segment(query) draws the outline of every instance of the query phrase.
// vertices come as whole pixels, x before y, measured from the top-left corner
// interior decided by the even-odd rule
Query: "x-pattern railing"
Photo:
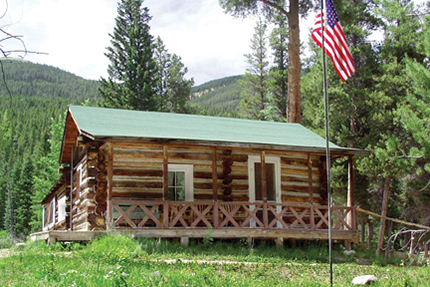
[[[192,202],[150,201],[124,200],[112,199],[112,206],[117,215],[114,219],[114,226],[120,228],[213,228],[217,229],[230,228],[253,228],[299,230],[328,230],[328,207],[306,204],[294,204],[267,202]],[[351,207],[335,206],[332,210],[332,228],[336,231],[356,231],[356,219],[355,208]],[[352,219],[352,225],[348,219],[349,215]]]

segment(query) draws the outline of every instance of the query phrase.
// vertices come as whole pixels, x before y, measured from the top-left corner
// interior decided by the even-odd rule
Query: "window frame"
[[[281,177],[281,168],[280,157],[274,156],[265,156],[265,163],[274,164],[275,176],[275,195],[276,201],[267,201],[271,202],[282,203]],[[248,155],[248,172],[249,194],[249,202],[261,202],[261,200],[256,200],[255,195],[256,197],[255,191],[256,193],[255,186],[255,173],[254,169],[255,163],[261,163],[261,157],[254,155]]]
[[[184,172],[185,174],[185,201],[194,201],[194,184],[193,180],[194,176],[193,171],[193,165],[191,164],[168,164],[168,169],[167,167],[168,172]]]
[[[60,222],[66,219],[66,205],[67,207],[66,200],[66,196],[62,196],[57,202],[58,208],[58,216],[57,221]]]

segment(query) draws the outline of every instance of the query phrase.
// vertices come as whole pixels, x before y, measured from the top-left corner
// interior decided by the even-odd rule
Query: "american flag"
[[[322,49],[322,32],[321,21],[324,21],[324,28],[325,32],[324,37],[324,45],[325,51],[330,57],[338,74],[343,81],[347,80],[355,70],[355,66],[346,40],[341,24],[333,3],[332,0],[325,0],[326,7],[323,15],[319,14],[317,15],[317,19],[312,32],[312,37]]]

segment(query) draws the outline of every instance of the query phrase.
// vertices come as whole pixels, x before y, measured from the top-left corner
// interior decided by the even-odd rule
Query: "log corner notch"
[[[113,175],[113,157],[114,147],[112,142],[108,142],[107,145],[107,156],[108,160],[107,171],[107,182],[106,191],[107,195],[106,202],[106,220],[105,224],[106,230],[110,230],[113,225],[113,210],[112,205]]]

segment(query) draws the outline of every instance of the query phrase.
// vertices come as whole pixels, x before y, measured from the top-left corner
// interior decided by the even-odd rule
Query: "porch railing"
[[[112,199],[113,228],[212,228],[216,229],[235,228],[253,228],[310,231],[320,231],[328,229],[328,207],[308,204],[279,203],[267,202],[183,202],[126,200]],[[357,232],[356,218],[356,211],[354,207],[336,206],[332,208],[333,231]]]

